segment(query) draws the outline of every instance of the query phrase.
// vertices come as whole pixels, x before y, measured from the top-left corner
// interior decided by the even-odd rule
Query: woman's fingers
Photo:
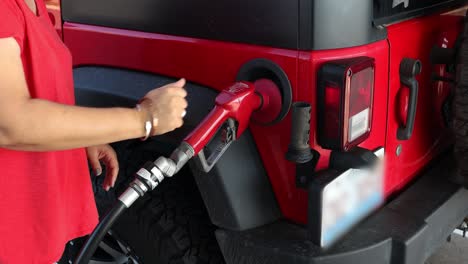
[[[185,78],[181,78],[181,79],[174,83],[173,84],[174,86],[181,87],[181,88],[185,86],[186,82]]]
[[[108,192],[109,188],[114,187],[118,174],[119,170],[119,166],[117,157],[115,151],[111,148],[109,146],[109,150],[107,150],[105,155],[103,159],[102,159],[106,167],[106,177],[103,186]]]
[[[88,160],[93,171],[96,176],[100,176],[102,173],[102,169],[99,158],[99,152],[97,147],[90,147],[86,149],[87,153]]]
[[[109,145],[101,145],[97,146],[89,147],[86,150],[89,162],[91,166],[97,177],[102,174],[102,170],[101,161],[106,168],[106,175],[102,185],[103,188],[107,191],[112,187],[114,187],[116,179],[118,175],[119,170],[119,166],[117,156],[113,148]]]

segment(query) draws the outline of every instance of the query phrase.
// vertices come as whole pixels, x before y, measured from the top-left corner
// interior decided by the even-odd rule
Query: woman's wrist
[[[151,112],[142,105],[138,103],[135,107],[136,110],[139,114],[140,124],[141,122],[142,126],[144,132],[142,137],[140,137],[142,141],[146,140],[151,136],[153,129],[154,122],[153,119]]]

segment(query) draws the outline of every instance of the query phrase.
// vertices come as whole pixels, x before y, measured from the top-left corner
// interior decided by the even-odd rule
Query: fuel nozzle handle
[[[286,155],[286,159],[292,162],[299,163],[304,163],[308,162],[313,159],[313,153],[311,150],[309,142],[310,136],[310,117],[311,107],[309,103],[305,102],[295,102],[292,106],[292,121],[290,143]]]
[[[261,96],[256,93],[254,84],[247,82],[237,82],[226,88],[216,97],[215,106],[209,115],[183,140],[193,148],[195,157],[206,146],[224,123],[229,119],[233,119],[237,123],[236,138],[238,138],[248,127],[252,113],[262,106],[262,101]]]

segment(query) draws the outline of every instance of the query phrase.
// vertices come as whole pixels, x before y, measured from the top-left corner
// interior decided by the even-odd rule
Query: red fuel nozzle
[[[236,138],[242,134],[248,126],[251,115],[256,110],[263,107],[262,104],[262,96],[255,91],[254,84],[246,82],[237,82],[223,91],[217,96],[215,107],[196,129],[183,140],[190,145],[194,151],[194,155],[197,155],[209,142],[221,126],[230,118],[234,119],[237,123]]]

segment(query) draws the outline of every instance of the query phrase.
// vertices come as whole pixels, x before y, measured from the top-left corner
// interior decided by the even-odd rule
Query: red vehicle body
[[[432,65],[429,58],[432,46],[454,47],[462,27],[463,11],[449,12],[464,5],[460,3],[435,10],[429,15],[415,15],[410,19],[399,19],[383,25],[387,37],[361,45],[313,49],[275,47],[253,43],[244,43],[153,32],[147,32],[102,25],[91,20],[88,24],[75,21],[66,14],[63,25],[55,3],[49,3],[58,32],[72,52],[76,68],[94,66],[118,68],[171,77],[183,77],[191,82],[220,91],[235,81],[241,68],[246,62],[259,58],[270,60],[278,65],[287,76],[292,88],[292,102],[301,101],[311,103],[313,111],[310,132],[310,146],[321,154],[316,171],[328,170],[331,150],[323,149],[317,141],[317,121],[315,107],[317,103],[317,73],[324,63],[335,60],[365,56],[375,59],[374,101],[372,111],[372,127],[369,137],[359,146],[368,149],[385,148],[384,194],[386,198],[397,197],[416,178],[448,150],[452,143],[450,129],[445,122],[443,108],[451,89],[450,84],[432,79],[433,72],[444,76],[451,76],[446,65]],[[306,189],[296,187],[295,165],[284,158],[290,139],[290,114],[285,119],[271,126],[267,126],[251,123],[250,130],[280,210],[282,218],[302,226],[307,224],[309,195]],[[421,60],[422,72],[417,78],[419,85],[418,102],[413,133],[408,140],[398,140],[397,135],[398,127],[405,126],[408,107],[408,88],[401,84],[399,72],[400,63],[404,57]],[[234,259],[234,253],[223,252],[228,263],[244,263],[248,257]],[[263,263],[281,263],[272,261]],[[360,25],[349,25],[354,28]]]

